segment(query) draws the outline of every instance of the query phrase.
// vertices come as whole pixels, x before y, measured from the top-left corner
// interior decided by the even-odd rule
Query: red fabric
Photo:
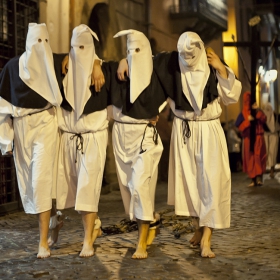
[[[254,148],[254,152],[250,152],[250,128],[251,124],[247,117],[251,114],[250,105],[250,92],[245,92],[243,96],[243,106],[242,113],[244,117],[244,121],[240,124],[239,129],[242,134],[243,140],[243,171],[247,173],[250,178],[254,178],[259,175],[261,175],[265,172],[266,168],[266,157],[267,159],[265,143],[263,134],[264,134],[263,124],[266,122],[266,116],[263,111],[258,109],[256,115],[256,136]]]
[[[242,113],[244,117],[245,120],[248,120],[248,117],[251,113],[251,103],[250,105],[251,99],[251,93],[247,91],[243,95],[243,106]]]
[[[256,138],[254,148],[254,153],[250,152],[250,141],[249,137],[244,138],[243,141],[243,172],[246,172],[250,178],[254,178],[259,175],[261,175],[265,172],[266,168],[266,149],[263,135],[257,135]]]

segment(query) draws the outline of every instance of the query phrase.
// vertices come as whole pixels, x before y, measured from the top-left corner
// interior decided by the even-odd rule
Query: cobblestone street
[[[95,241],[95,256],[88,258],[79,258],[83,236],[83,229],[80,216],[73,209],[62,212],[67,216],[60,233],[59,242],[56,247],[52,249],[50,258],[41,260],[36,258],[38,242],[38,229],[36,217],[22,212],[15,213],[0,217],[0,247],[1,251],[0,260],[0,279],[109,279],[266,279],[279,279],[280,271],[280,184],[277,179],[279,174],[272,180],[266,175],[263,187],[247,188],[250,181],[244,173],[233,173],[232,178],[232,220],[230,229],[213,231],[212,247],[217,257],[213,259],[202,259],[199,255],[199,250],[190,248],[188,240],[192,237],[192,233],[183,234],[177,240],[173,235],[171,227],[161,227],[161,231],[148,250],[148,260],[131,260],[137,238],[137,231],[121,234],[102,236]],[[116,224],[125,217],[120,192],[113,187],[111,193],[101,195],[99,213],[103,227]],[[157,188],[156,203],[156,211],[162,211],[170,209],[169,215],[174,215],[172,207],[166,205],[167,183],[159,183]]]

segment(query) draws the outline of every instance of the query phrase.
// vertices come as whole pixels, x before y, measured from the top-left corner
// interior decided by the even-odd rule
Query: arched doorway
[[[101,58],[105,60],[118,60],[123,57],[122,53],[122,48],[120,40],[113,39],[114,34],[118,32],[118,21],[114,9],[114,5],[112,4],[109,5],[105,3],[97,3],[93,8],[88,22],[88,26],[96,33],[99,39],[99,42],[95,41],[95,46],[97,55]]]

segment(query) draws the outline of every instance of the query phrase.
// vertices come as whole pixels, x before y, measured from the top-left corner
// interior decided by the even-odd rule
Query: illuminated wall
[[[50,44],[53,52],[58,53],[65,53],[69,51],[69,12],[70,4],[69,0],[57,1],[59,0],[40,0],[40,23],[46,23],[48,30],[50,38]]]
[[[234,0],[229,0],[227,1],[228,5],[228,30],[222,34],[223,42],[233,42],[232,37],[233,34],[236,42],[238,40],[237,35],[236,25],[235,2]],[[238,67],[238,55],[237,51],[235,47],[223,47],[223,56],[225,61],[233,70],[236,76],[238,77],[239,70]],[[231,119],[235,120],[237,116],[240,112],[241,110],[241,106],[239,101],[238,103],[229,105],[227,106],[223,106],[223,113],[221,116],[221,121],[226,122],[230,121]]]

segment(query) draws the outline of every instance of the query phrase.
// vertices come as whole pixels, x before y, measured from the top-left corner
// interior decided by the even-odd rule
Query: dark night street
[[[95,256],[88,258],[82,258],[78,257],[83,237],[83,229],[79,215],[72,208],[62,212],[67,216],[60,234],[59,243],[52,249],[50,258],[41,260],[36,258],[38,239],[37,220],[35,216],[27,215],[23,212],[15,213],[0,217],[0,246],[1,250],[0,263],[0,279],[155,279],[279,279],[280,267],[280,182],[280,173],[276,173],[276,178],[271,180],[266,173],[263,187],[248,188],[247,186],[250,181],[244,173],[232,173],[232,220],[230,229],[213,231],[212,247],[217,257],[213,259],[202,259],[199,255],[199,250],[190,248],[188,240],[193,236],[191,232],[182,235],[177,240],[172,233],[172,223],[162,223],[161,231],[148,250],[148,260],[131,260],[137,238],[137,231],[112,235],[102,236],[95,241]],[[125,218],[120,193],[114,185],[110,193],[101,195],[99,213],[104,228],[117,224]],[[166,213],[165,218],[169,216],[171,221],[177,222],[171,207],[166,205],[167,189],[167,183],[159,183],[157,188],[156,201],[156,208],[158,212]],[[179,221],[184,223],[184,219]]]

